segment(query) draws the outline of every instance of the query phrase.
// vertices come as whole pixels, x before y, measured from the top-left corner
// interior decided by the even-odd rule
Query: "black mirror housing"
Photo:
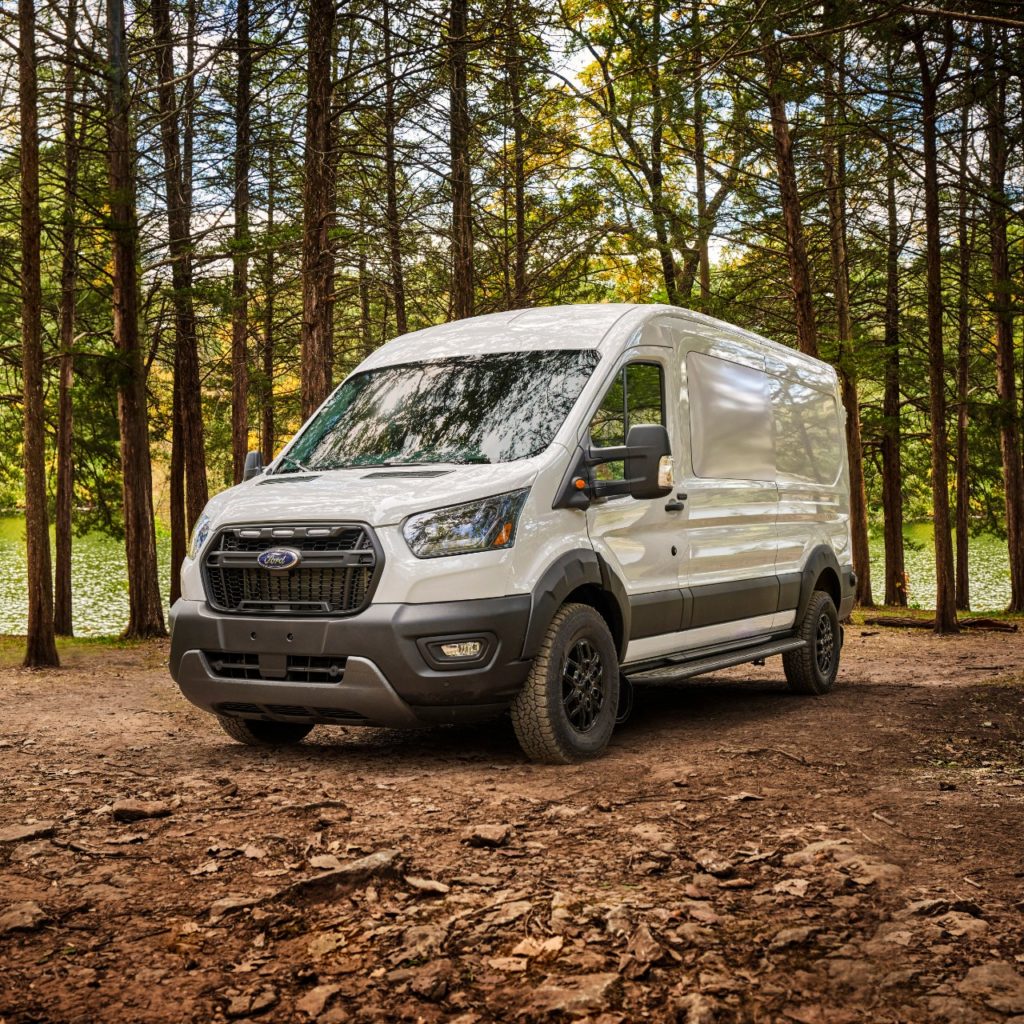
[[[247,453],[244,465],[243,474],[243,481],[247,481],[261,474],[264,466],[262,452],[254,450]]]
[[[673,485],[671,481],[666,486],[659,481],[662,458],[671,457],[671,446],[667,429],[660,424],[631,425],[626,440],[625,474],[629,489],[629,493],[633,498],[642,500],[664,497],[672,491]]]

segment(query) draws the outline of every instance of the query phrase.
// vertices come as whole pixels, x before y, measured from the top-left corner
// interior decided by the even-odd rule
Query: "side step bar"
[[[635,666],[624,666],[621,671],[635,682],[651,682],[672,681],[710,672],[729,667],[759,660],[802,648],[807,642],[797,637],[790,637],[689,660],[666,660],[664,664],[655,665],[640,663]],[[649,680],[641,678],[648,674],[656,677]]]

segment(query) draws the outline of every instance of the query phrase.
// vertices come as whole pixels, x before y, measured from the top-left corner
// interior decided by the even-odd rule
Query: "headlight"
[[[518,519],[529,492],[526,488],[455,506],[434,510],[409,517],[403,527],[403,534],[413,554],[420,558],[427,558],[513,547]]]
[[[191,535],[188,549],[189,555],[193,560],[197,558],[209,537],[211,525],[211,519],[207,514],[203,513],[196,522]]]

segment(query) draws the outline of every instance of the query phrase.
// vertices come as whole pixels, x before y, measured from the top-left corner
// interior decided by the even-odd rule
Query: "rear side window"
[[[637,362],[628,364],[616,375],[591,423],[590,434],[592,446],[603,448],[623,446],[629,429],[632,425],[665,424],[663,369],[658,364]],[[614,462],[595,467],[598,479],[613,480],[624,480],[624,466],[622,462]]]
[[[833,485],[840,474],[842,453],[838,411],[834,395],[795,381],[769,377],[774,410],[776,466],[780,477],[813,484]]]
[[[686,357],[693,469],[698,477],[725,479],[770,480],[775,477],[775,447],[768,376],[762,371],[703,353],[691,352]]]

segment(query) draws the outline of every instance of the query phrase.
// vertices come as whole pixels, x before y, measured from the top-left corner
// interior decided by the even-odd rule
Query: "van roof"
[[[807,361],[821,367],[821,363],[793,349],[746,330],[694,311],[662,304],[592,303],[534,308],[483,315],[434,326],[404,335],[375,350],[363,364],[364,368],[447,357],[519,350],[597,348],[602,354],[616,350],[643,324],[658,316],[679,317],[700,327],[725,330],[745,338],[755,345],[771,350],[784,357],[787,363]]]

